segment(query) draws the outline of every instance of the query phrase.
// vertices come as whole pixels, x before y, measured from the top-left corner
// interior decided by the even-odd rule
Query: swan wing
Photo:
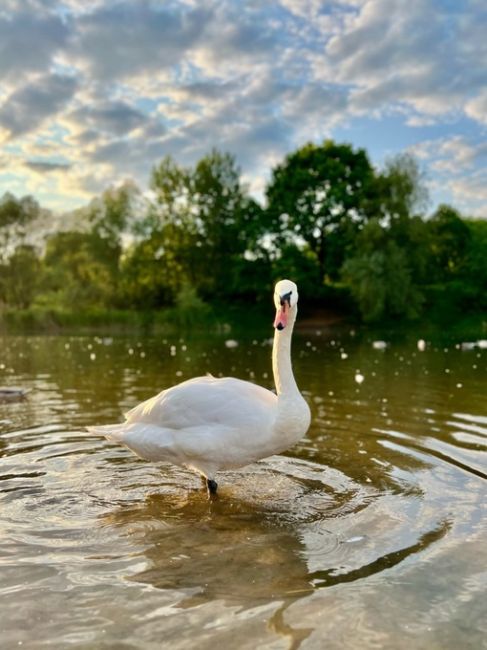
[[[195,427],[224,427],[235,430],[270,429],[275,421],[277,409],[277,396],[270,391],[253,383],[233,378],[216,378],[207,376],[192,379],[181,383],[162,392],[137,406],[126,414],[127,423],[137,422],[151,424],[173,430],[180,430]]]

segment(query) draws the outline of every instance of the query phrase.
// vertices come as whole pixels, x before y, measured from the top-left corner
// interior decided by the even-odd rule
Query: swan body
[[[151,461],[167,461],[190,468],[205,477],[210,491],[216,491],[215,475],[217,471],[237,468],[285,450],[299,440],[307,431],[310,421],[309,407],[299,392],[293,376],[290,357],[291,337],[297,309],[297,286],[286,279],[276,284],[274,299],[277,309],[273,350],[273,368],[277,394],[253,383],[234,378],[215,378],[210,375],[191,379],[174,386],[143,402],[125,414],[125,423],[87,428],[92,433],[105,435],[108,439],[126,446],[142,458]]]

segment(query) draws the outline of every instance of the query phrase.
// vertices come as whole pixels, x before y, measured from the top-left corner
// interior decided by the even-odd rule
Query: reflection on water
[[[198,646],[293,648],[337,647],[453,648],[482,646],[487,632],[485,524],[487,422],[485,400],[487,351],[430,345],[421,353],[414,342],[395,343],[382,350],[337,331],[296,337],[294,352],[296,374],[313,411],[313,424],[307,437],[287,453],[220,476],[220,499],[209,502],[197,476],[168,465],[155,466],[139,460],[128,451],[83,433],[85,425],[114,421],[124,411],[163,387],[200,373],[231,374],[271,386],[268,341],[250,340],[230,349],[220,339],[192,340],[12,337],[1,339],[0,384],[31,388],[28,400],[0,404],[0,528],[0,593],[2,638],[7,647],[38,647],[119,648],[160,647],[162,642],[178,648]]]

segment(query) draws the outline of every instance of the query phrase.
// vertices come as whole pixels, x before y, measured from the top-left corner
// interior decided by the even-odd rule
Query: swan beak
[[[277,310],[276,315],[274,322],[274,328],[275,328],[280,331],[284,329],[286,327],[287,323],[287,314],[285,310],[285,307],[282,307]]]

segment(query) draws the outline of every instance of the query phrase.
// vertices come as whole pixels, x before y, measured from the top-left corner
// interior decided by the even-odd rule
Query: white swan
[[[206,479],[209,494],[217,491],[216,471],[241,467],[260,459],[283,451],[299,440],[306,432],[310,423],[310,409],[298,389],[293,375],[290,356],[292,332],[296,316],[298,296],[297,286],[289,280],[282,280],[275,285],[274,300],[277,312],[274,324],[275,332],[272,357],[273,371],[277,394],[255,384],[235,378],[198,377],[181,383],[162,392],[132,409],[125,416],[127,420],[123,424],[89,427],[91,433],[100,434],[129,448],[142,458],[151,461],[166,461],[192,469]]]

